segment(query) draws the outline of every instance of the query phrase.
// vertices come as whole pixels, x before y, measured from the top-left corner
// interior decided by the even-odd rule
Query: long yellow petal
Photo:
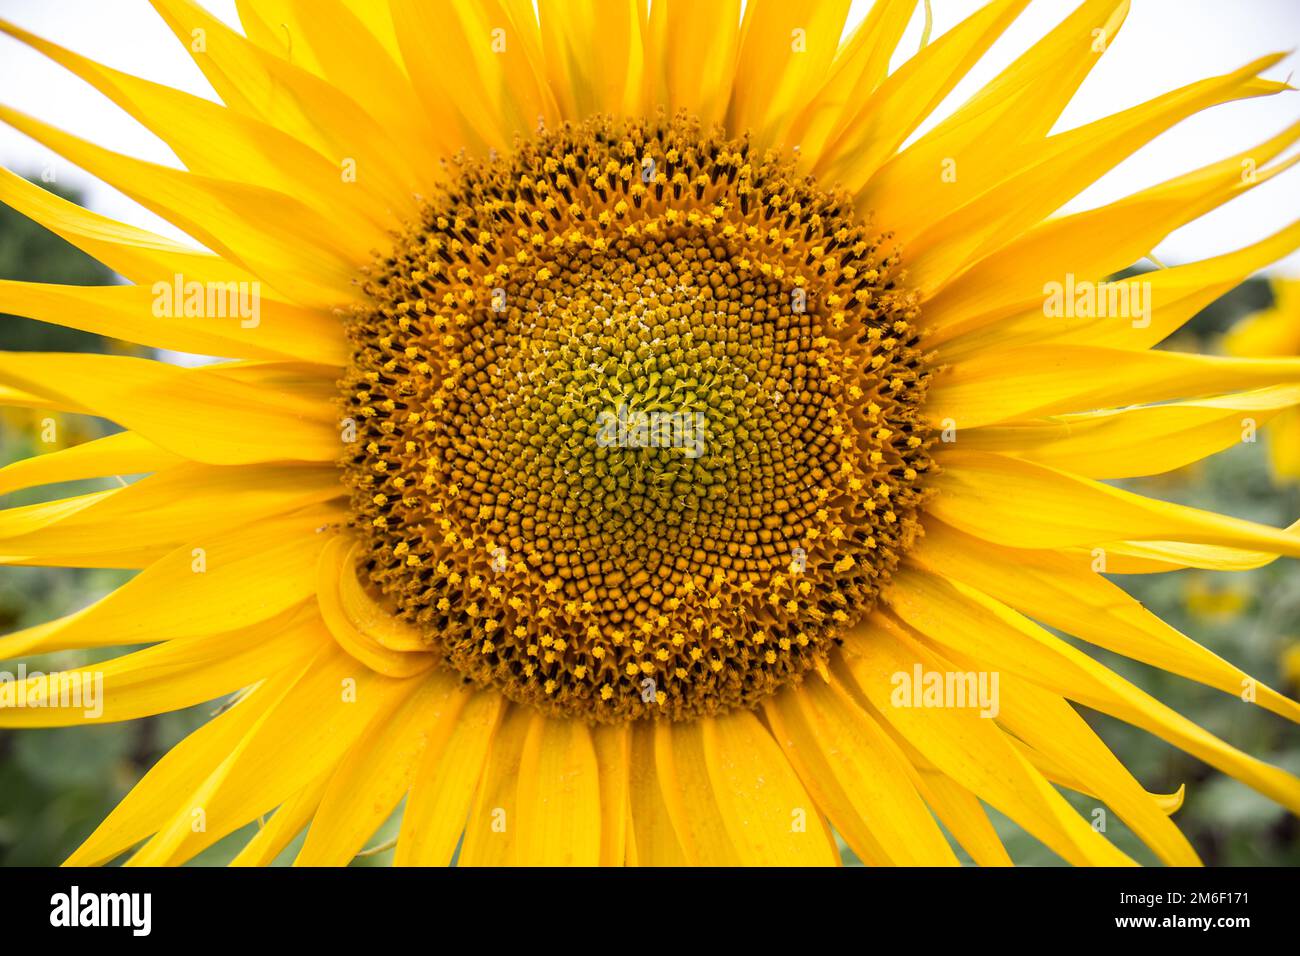
[[[218,716],[206,722],[165,754],[146,774],[64,864],[68,866],[99,865],[114,859],[158,830],[175,815],[178,802],[198,788],[218,764],[234,751],[260,721],[296,683],[307,667],[298,667],[272,676],[249,692]]]
[[[592,727],[591,732],[596,754],[600,780],[601,838],[600,866],[623,866],[626,861],[626,849],[629,826],[629,782],[631,751],[631,730],[626,724],[616,725],[601,724]]]
[[[1030,312],[1043,317],[1044,287],[1047,282],[1064,282],[1067,272],[1088,280],[1101,279],[1129,266],[1151,252],[1172,230],[1287,170],[1294,160],[1267,166],[1270,161],[1300,137],[1299,122],[1262,144],[1099,208],[1048,219],[958,276],[924,304],[924,320],[935,345],[989,326],[998,336],[1006,329],[1005,320]],[[1105,331],[1108,339],[1091,343],[1144,348],[1161,340],[1176,320],[1168,319],[1165,310],[1195,305],[1197,291],[1219,296],[1213,287],[1219,280],[1235,283],[1269,261],[1267,245],[1256,244],[1257,256],[1246,250],[1142,276],[1140,281],[1152,281],[1152,317],[1159,329],[1142,334],[1129,323],[1114,319],[1101,322],[1063,318],[1039,325],[1040,335],[1066,337],[1079,325],[1090,335]],[[972,336],[970,341],[954,342],[951,349],[972,352],[987,339]],[[1196,275],[1204,280],[1199,291],[1189,283],[1178,290],[1166,287]],[[1254,176],[1243,176],[1245,168],[1255,169]],[[1096,242],[1096,235],[1108,236],[1108,242]]]
[[[764,708],[774,735],[817,804],[861,860],[869,865],[956,866],[958,861],[915,787],[915,770],[877,723],[841,690],[811,678],[800,687],[780,691]]]
[[[851,120],[861,99],[875,91],[887,76],[890,61],[915,9],[917,0],[877,0],[837,55],[820,89],[801,110],[788,132],[790,141],[799,144],[802,155],[815,160],[820,157],[827,143],[840,135]]]
[[[397,146],[410,155],[433,152],[439,142],[405,72],[399,67],[400,53],[394,59],[381,40],[369,30],[360,15],[342,0],[277,0],[278,11],[266,11],[264,3],[256,5],[269,14],[282,42],[287,31],[293,42],[286,58],[296,63],[302,58],[314,61],[313,71],[336,88],[345,91],[368,112]],[[379,3],[371,6],[383,8],[388,5]]]
[[[912,674],[917,665],[925,672],[944,672],[943,662],[887,620],[876,616],[868,623],[846,635],[846,653],[842,663],[873,708],[941,771],[1024,827],[1068,861],[1077,864],[1123,865],[1132,862],[1081,818],[1013,746],[996,724],[965,708],[894,706],[893,699],[897,686],[890,675]]]
[[[435,131],[442,131],[450,154],[462,146],[481,153],[512,148],[514,134],[532,134],[541,118],[550,128],[561,119],[554,92],[547,84],[536,17],[531,4],[503,4],[494,0],[468,4],[445,0],[389,0],[405,64]],[[430,35],[445,38],[438,44],[428,43]]]
[[[233,468],[187,463],[163,470],[123,488],[0,511],[0,564],[55,565],[86,567],[142,568],[181,547],[202,548],[230,528],[294,511],[339,497],[336,470],[325,466],[262,465]],[[209,502],[220,499],[223,508],[216,512]],[[202,556],[191,551],[191,562]]]
[[[820,86],[837,52],[850,5],[848,0],[750,0],[745,5],[727,125],[734,132],[751,130],[757,146],[764,147],[781,141],[794,120]]]
[[[646,104],[650,111],[663,104],[672,113],[684,109],[708,125],[724,120],[732,89],[741,13],[741,0],[719,0],[702,4],[694,0],[660,0],[651,4],[646,45]]]
[[[304,603],[315,588],[317,555],[328,538],[317,529],[342,517],[341,512],[313,507],[290,514],[266,517],[251,525],[223,524],[203,538],[200,550],[187,544],[160,559],[95,604],[61,618],[0,637],[0,658],[24,657],[59,650],[97,646],[121,646],[212,635],[250,628]]]
[[[177,464],[179,457],[162,449],[135,433],[124,431],[65,448],[13,462],[0,469],[0,496],[17,490],[53,483],[100,477],[144,474]]]
[[[318,626],[301,615],[282,615],[238,632],[173,640],[102,663],[49,675],[29,676],[0,690],[0,727],[44,727],[95,724],[129,720],[166,713],[203,703],[255,684],[269,674],[305,664],[320,651],[321,641]]]
[[[1198,400],[1057,416],[1053,418],[972,429],[961,435],[962,449],[1007,454],[1086,477],[1106,479],[1132,478],[1165,473],[1203,459],[1252,438],[1256,430],[1287,409],[1300,404],[1300,386],[1291,385]]]
[[[506,701],[495,689],[474,692],[461,688],[454,692],[455,700],[445,707],[426,746],[414,779],[399,833],[395,865],[448,866],[462,834],[466,832],[466,824],[475,792],[483,778],[484,768]]]
[[[1080,780],[1072,766],[1068,766],[1055,758],[1050,758],[1021,740],[1017,744],[1022,753],[1044,776],[1055,784],[1092,798],[1100,800],[1096,793]],[[1174,793],[1162,793],[1146,790],[1147,797],[1165,814],[1171,816],[1180,810],[1185,800],[1186,785],[1182,783]]]
[[[309,45],[301,41],[302,25],[290,0],[235,0],[235,6],[243,33],[261,49],[275,54],[321,77],[325,77],[325,71]]]
[[[217,19],[192,0],[150,0],[228,107],[256,118],[314,147],[341,169],[348,160],[354,161],[357,178],[367,177],[369,186],[386,198],[386,214],[405,221],[417,211],[414,196],[437,181],[437,163],[421,163],[418,156],[401,150],[387,131],[346,91],[262,48]]]
[[[337,164],[278,129],[206,99],[112,69],[0,20],[0,30],[33,47],[91,84],[168,144],[188,170],[212,177],[262,185],[298,199],[327,218],[362,249],[386,245],[385,229],[393,224],[374,211],[382,208],[380,197],[370,191],[368,178],[359,177],[347,182]],[[395,99],[394,90],[385,99]]]
[[[944,457],[944,470],[933,482],[937,492],[927,511],[941,521],[981,538],[1015,548],[1092,547],[1127,537],[1144,540],[1185,540],[1195,543],[1266,550],[1289,556],[1300,556],[1300,534],[1137,495],[1111,486],[1010,457],[980,452],[950,453]]]
[[[1089,72],[1102,58],[1097,48],[1099,30],[1105,46],[1114,40],[1127,13],[1129,0],[1088,0],[947,118],[887,162],[866,183],[856,200],[859,208],[873,210],[877,222],[898,233],[904,241],[958,209],[1004,177],[1009,157],[1015,157],[1027,144],[1038,144],[1049,132]]]
[[[263,867],[270,866],[307,825],[318,807],[328,779],[329,774],[323,774],[317,780],[283,803],[231,861],[230,867]]]
[[[421,755],[431,746],[441,746],[466,696],[458,691],[456,678],[440,672],[420,681],[389,721],[372,723],[362,734],[330,776],[313,817],[305,842],[294,863],[298,866],[345,866],[357,855],[411,787]]]
[[[1143,728],[1238,779],[1290,809],[1300,811],[1300,779],[1237,750],[1160,703],[1085,654],[992,599],[972,589],[928,577],[922,582],[914,578],[891,594],[890,604],[910,625],[933,640],[981,662],[985,668],[1015,673],[1053,692]]]
[[[1085,346],[1052,345],[1011,348],[1001,353],[987,352],[961,362],[937,376],[927,396],[927,415],[935,424],[950,420],[958,430],[1009,421],[1144,403],[1207,396],[1300,382],[1300,359],[1241,359],[1162,351],[1141,352]]]
[[[690,866],[739,866],[742,860],[725,825],[713,784],[710,778],[704,753],[702,721],[678,723],[657,720],[653,725],[655,775],[659,785],[661,799],[684,857]],[[658,851],[638,834],[637,841],[638,858]],[[634,804],[634,823],[637,809]]]
[[[628,823],[627,856],[629,865],[649,867],[687,865],[688,859],[677,836],[665,798],[656,759],[657,735],[653,724],[642,721],[631,725],[632,751],[629,778],[629,799],[630,817]]]
[[[634,116],[640,106],[643,82],[644,54],[638,0],[539,0],[538,13],[548,79],[566,119],[581,119],[597,113]]]
[[[1300,704],[1261,684],[1257,684],[1244,672],[1179,632],[1092,568],[1093,557],[1048,551],[1013,550],[972,538],[938,521],[927,522],[926,533],[908,557],[908,562],[949,580],[962,582],[1046,624],[1101,647],[1238,696],[1248,687],[1257,687],[1259,705],[1293,721],[1300,721]]]
[[[1100,561],[1108,573],[1125,574],[1162,573],[1187,567],[1225,571],[1253,570],[1267,565],[1277,560],[1279,555],[1275,553],[1171,541],[1111,541],[1099,546],[1088,552],[1084,560],[1095,562]],[[1300,534],[1300,519],[1286,529],[1294,534]]]
[[[335,390],[332,377],[320,367],[272,363],[183,368],[158,361],[122,356],[72,353],[0,352],[0,380],[19,388],[28,388],[99,414],[188,459],[222,466],[267,461],[334,461],[342,450],[342,434],[329,398]]]
[[[1068,766],[1088,790],[1109,805],[1162,861],[1171,866],[1197,866],[1201,863],[1195,851],[1164,810],[1138,782],[1077,712],[1060,696],[1005,673],[1001,677],[998,721],[1012,733],[1040,752]],[[980,664],[958,655],[950,658],[960,666],[979,668]]]
[[[550,717],[537,713],[533,717],[522,751],[518,785],[518,812],[516,842],[516,864],[527,866],[595,866],[600,862],[602,834],[600,776],[591,733],[586,724],[576,720]]]
[[[0,168],[0,201],[37,222],[133,282],[154,282],[160,277],[180,274],[200,282],[253,282],[256,278],[250,272],[210,252],[187,247],[142,229],[124,224],[81,207],[52,193],[6,169]]]
[[[309,209],[296,199],[261,186],[210,177],[155,164],[110,151],[8,107],[0,106],[0,119],[113,186],[208,247],[242,265],[268,285],[306,306],[331,309],[358,300],[354,281],[358,268],[370,260],[370,246],[348,247],[326,217]],[[150,282],[171,277],[154,275]]]
[[[170,820],[130,859],[133,865],[175,865],[187,860],[222,837],[277,806],[334,765],[373,721],[387,722],[398,705],[407,698],[415,685],[410,682],[387,679],[367,670],[337,648],[327,645],[301,679],[264,714],[227,758],[192,791],[175,791],[176,811]],[[203,822],[202,830],[193,825],[197,818]]]
[[[977,798],[968,790],[941,772],[921,769],[918,773],[918,787],[923,797],[956,840],[978,865],[985,867],[1010,867],[1014,864],[988,818],[987,814]]]
[[[749,710],[736,710],[722,716],[700,719],[704,755],[714,796],[731,840],[744,865],[838,866],[840,862],[839,854],[814,802],[787,761],[776,741]]]
[[[239,286],[208,286],[183,276],[178,286],[175,274],[168,274],[150,286],[73,286],[0,280],[0,308],[5,312],[153,347],[197,354],[272,360],[297,359],[340,367],[348,361],[348,344],[340,322],[332,316],[268,299],[254,301],[251,289],[241,292]],[[200,302],[203,315],[185,315],[186,300]],[[213,314],[207,314],[208,302],[213,303]]]
[[[1139,147],[1183,119],[1210,107],[1239,99],[1268,95],[1291,89],[1285,84],[1259,79],[1257,74],[1279,62],[1281,53],[1259,59],[1232,73],[1194,83],[1127,110],[1048,138],[1037,147],[1025,146],[1001,172],[1003,180],[907,243],[909,286],[928,297],[977,259],[992,254],[1055,211]]]
[[[464,837],[457,863],[463,866],[504,866],[514,864],[519,815],[517,788],[524,742],[531,724],[533,710],[519,706],[506,706],[497,729],[490,739],[487,760],[479,779],[469,819],[464,828]]]
[[[844,130],[817,158],[814,170],[823,181],[836,182],[856,193],[874,172],[885,163],[966,74],[1026,6],[1029,0],[995,0],[934,41],[891,74],[871,95],[862,99]]]

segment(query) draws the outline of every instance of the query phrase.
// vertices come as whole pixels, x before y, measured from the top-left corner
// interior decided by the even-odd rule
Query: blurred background
[[[205,720],[220,702],[125,725],[0,733],[0,865],[55,865],[63,860],[167,749]],[[1058,126],[1066,129],[1203,76],[1227,71],[1269,51],[1295,48],[1300,37],[1300,4],[1290,0],[1136,0],[1128,24]],[[1195,571],[1115,578],[1155,613],[1258,679],[1294,696],[1300,693],[1300,562],[1283,560],[1254,571],[1230,575]],[[1175,818],[1208,865],[1300,865],[1300,822],[1273,803],[1142,732],[1090,711],[1088,719],[1148,790],[1170,793],[1186,784],[1186,802]],[[144,0],[0,0],[0,15],[122,69],[211,97],[196,70]],[[1300,117],[1300,93],[1231,105],[1192,118],[1128,160],[1066,208],[1088,208],[1222,157],[1277,133]],[[175,166],[169,150],[87,86],[5,36],[0,38],[0,100],[115,149]],[[1256,443],[1243,443],[1197,466],[1127,484],[1144,493],[1281,527],[1300,517],[1300,483],[1270,470],[1269,443],[1280,439],[1266,427]],[[1300,734],[1295,726],[1235,698],[1090,647],[1079,645],[1155,696],[1247,752],[1300,774]],[[1169,237],[1154,253],[1165,266],[1226,252],[1275,232],[1300,214],[1300,174],[1293,170]],[[0,567],[0,634],[46,621],[86,606],[126,580],[131,572]],[[100,265],[31,221],[0,205],[0,278],[87,285],[121,281]],[[0,127],[0,162],[61,195],[127,222],[182,239],[175,229],[17,133]],[[0,409],[0,465],[107,434],[115,427],[102,420],[53,412]],[[1165,346],[1187,351],[1220,352],[1225,332],[1243,318],[1273,305],[1272,276],[1300,276],[1300,255],[1295,254],[1208,307]],[[1046,0],[1035,4],[943,106],[931,125],[1075,7],[1069,0]],[[108,351],[143,354],[140,348],[11,316],[0,316],[0,350]],[[990,810],[1015,861],[1031,865],[1057,865],[1059,858]],[[0,482],[0,508],[103,489],[100,481],[71,483],[5,494]],[[62,670],[116,655],[116,650],[60,653],[27,660],[28,669]],[[979,5],[974,0],[934,0],[934,31],[939,34]],[[1112,814],[1106,830],[1122,849],[1144,863],[1156,862]],[[247,830],[219,843],[194,863],[223,863],[248,836]],[[204,5],[234,23],[234,2],[212,0]],[[1268,76],[1284,79],[1297,63],[1294,53]],[[902,46],[913,50],[922,25],[919,14]],[[360,866],[387,863],[391,850],[359,859]],[[372,842],[379,846],[396,831],[396,816]],[[1067,794],[1087,816],[1095,802]],[[870,3],[856,2],[852,22],[863,16]]]

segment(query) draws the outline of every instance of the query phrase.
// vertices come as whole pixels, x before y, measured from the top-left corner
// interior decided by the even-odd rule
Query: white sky
[[[1230,71],[1268,52],[1290,51],[1288,58],[1266,74],[1273,79],[1300,76],[1300,0],[1135,0],[1127,23],[1062,118],[1058,128],[1074,127],[1194,80]],[[0,16],[114,67],[213,98],[197,68],[146,0],[0,0]],[[1092,207],[1259,143],[1300,118],[1300,91],[1221,106],[1187,120],[1128,159],[1066,208]],[[89,86],[10,38],[0,35],[0,101],[108,147],[146,159],[175,165],[170,150]],[[1218,254],[1262,238],[1300,216],[1300,171],[1297,167],[1175,233],[1154,251],[1167,264]],[[110,187],[91,178],[15,131],[0,125],[0,164],[26,173],[52,167],[61,183],[82,188],[96,211],[176,238],[180,233]],[[1078,5],[1078,0],[1036,0],[940,109],[936,119],[952,109]],[[978,8],[980,0],[933,0],[936,36]],[[234,0],[201,0],[215,14],[235,23]],[[921,28],[919,10],[901,49],[915,50]],[[1294,253],[1273,270],[1300,275],[1300,253]],[[872,0],[854,0],[852,23],[864,15]]]

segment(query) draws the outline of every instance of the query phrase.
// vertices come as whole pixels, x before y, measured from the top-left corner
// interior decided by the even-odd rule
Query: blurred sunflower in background
[[[1276,278],[1270,283],[1275,300],[1270,308],[1242,320],[1224,338],[1224,349],[1230,354],[1241,356],[1300,356],[1300,278]],[[1270,425],[1268,445],[1274,477],[1281,483],[1300,481],[1300,415],[1294,407],[1282,411]]]
[[[160,760],[68,862],[178,864],[259,819],[236,863],[270,863],[305,830],[297,863],[347,864],[406,798],[394,857],[399,864],[837,864],[837,834],[867,864],[957,864],[954,842],[981,865],[1011,862],[983,807],[999,810],[1071,864],[1132,863],[1058,788],[1104,803],[1166,864],[1199,862],[1171,818],[1183,795],[1148,792],[1075,709],[1076,703],[1149,731],[1297,812],[1300,780],[1203,730],[1047,628],[1207,685],[1295,722],[1300,708],[1153,615],[1103,575],[1248,569],[1300,554],[1300,533],[1155,500],[1103,482],[1165,473],[1242,442],[1242,419],[1269,420],[1300,403],[1300,359],[1205,356],[1152,349],[1240,280],[1300,246],[1300,223],[1225,255],[1144,275],[1135,287],[1101,281],[1145,256],[1166,234],[1288,168],[1300,127],[1099,209],[1054,217],[1064,203],[1158,134],[1201,109],[1290,89],[1264,77],[1274,55],[1061,133],[1052,126],[1124,22],[1127,2],[1087,0],[945,121],[903,145],[1028,3],[996,0],[888,71],[916,3],[880,0],[842,44],[849,2],[617,2],[286,0],[241,3],[242,35],[188,0],[153,0],[222,101],[215,104],[108,68],[7,23],[1,28],[83,77],[173,147],[183,170],[132,160],[6,107],[0,117],[167,219],[207,248],[190,248],[77,208],[10,173],[0,174],[0,197],[131,281],[97,288],[0,282],[0,310],[150,346],[237,359],[194,368],[101,354],[11,353],[0,356],[0,398],[12,406],[102,415],[125,430],[0,470],[12,488],[109,475],[147,476],[108,490],[0,511],[4,563],[140,569],[130,582],[87,609],[0,638],[0,659],[150,643],[80,674],[102,679],[102,714],[67,705],[37,676],[0,701],[0,727],[130,720],[230,696],[219,713]]]

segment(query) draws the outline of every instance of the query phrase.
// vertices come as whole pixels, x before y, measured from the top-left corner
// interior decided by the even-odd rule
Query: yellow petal
[[[631,725],[632,751],[629,775],[629,800],[630,816],[628,824],[627,857],[629,865],[649,867],[687,865],[687,858],[677,836],[664,795],[656,760],[656,731],[652,723],[642,721]]]
[[[1282,386],[1192,401],[1057,416],[1053,418],[972,429],[960,436],[963,450],[998,452],[1087,477],[1109,479],[1138,477],[1166,473],[1208,457],[1240,443],[1281,412],[1300,403],[1300,386]]]
[[[328,779],[328,774],[323,774],[317,780],[283,803],[231,861],[231,867],[269,867],[280,854],[307,825],[318,807]]]
[[[637,0],[538,0],[538,12],[548,80],[566,119],[583,119],[598,112],[625,116],[638,114],[642,95],[644,59],[641,23]]]
[[[368,177],[368,185],[384,197],[387,214],[403,221],[416,213],[414,194],[437,182],[436,163],[418,163],[418,155],[401,150],[390,135],[349,93],[259,47],[190,0],[150,0],[228,108],[263,121],[310,145],[341,168],[348,159],[354,162],[357,178]]]
[[[1004,548],[968,536],[940,522],[928,522],[925,535],[908,557],[908,562],[947,579],[958,581],[993,597],[1039,621],[1101,647],[1238,696],[1248,686],[1258,686],[1258,704],[1290,720],[1300,721],[1300,704],[1250,679],[1248,675],[1175,629],[1101,575],[1093,572],[1091,556]]]
[[[935,346],[988,327],[989,336],[974,336],[953,342],[947,351],[968,355],[1007,331],[1006,319],[1031,313],[1042,319],[1046,282],[1064,282],[1067,273],[1091,280],[1114,274],[1149,254],[1172,230],[1265,182],[1291,165],[1293,160],[1270,166],[1265,165],[1300,137],[1300,122],[1271,139],[1238,154],[1098,208],[1050,219],[1031,229],[956,278],[925,303],[925,321]],[[1077,326],[1090,336],[1105,332],[1106,340],[1088,339],[1093,343],[1145,349],[1198,311],[1199,293],[1215,298],[1221,293],[1212,287],[1221,280],[1235,284],[1268,261],[1268,246],[1279,240],[1275,238],[1246,250],[1141,276],[1140,281],[1152,281],[1152,319],[1158,330],[1138,329],[1120,319],[1075,320],[1065,317],[1037,325],[1040,336],[1068,338]],[[1165,316],[1165,309],[1178,309],[1181,320]],[[1190,281],[1194,276],[1204,280],[1199,289]],[[1242,176],[1245,168],[1255,169],[1255,176]],[[1097,235],[1107,235],[1108,242],[1097,242]]]
[[[170,146],[187,169],[206,176],[261,185],[298,199],[333,222],[344,240],[352,242],[360,253],[387,244],[385,229],[393,224],[374,212],[382,209],[379,196],[370,192],[368,178],[345,181],[338,165],[284,132],[212,101],[112,69],[0,20],[0,30],[30,45],[94,86]],[[385,99],[397,99],[395,89]]]
[[[731,95],[739,33],[741,0],[716,0],[707,4],[691,0],[660,0],[651,5],[645,55],[646,83],[646,105],[651,108],[664,104],[672,114],[683,108],[706,124],[722,122]]]
[[[0,307],[4,312],[154,347],[198,354],[260,359],[300,359],[340,367],[348,361],[348,345],[340,323],[334,317],[271,300],[254,300],[250,287],[243,291],[237,286],[206,286],[186,277],[179,282],[170,274],[151,286],[70,286],[0,280]],[[201,302],[202,315],[184,315],[186,300]],[[210,301],[214,312],[206,312]]]
[[[937,493],[927,509],[935,518],[977,537],[1015,548],[1049,548],[1095,546],[1126,537],[1153,541],[1180,540],[1212,545],[1265,549],[1287,556],[1300,556],[1300,534],[1141,496],[1111,486],[1005,456],[978,452],[946,454],[943,471],[933,483]]]
[[[899,749],[873,719],[840,689],[810,678],[801,687],[782,690],[764,707],[774,734],[815,801],[860,859],[869,865],[957,865],[957,860],[913,783],[916,772]]]
[[[482,153],[491,148],[510,150],[515,133],[531,135],[541,117],[551,129],[561,118],[554,91],[547,86],[537,22],[532,4],[504,4],[491,0],[468,5],[450,0],[391,0],[390,6],[406,67],[435,132],[442,132],[450,153],[461,146]],[[444,37],[441,43],[429,43],[430,36]]]
[[[964,586],[928,578],[923,583],[914,578],[890,597],[891,605],[924,635],[979,662],[988,669],[1017,674],[1055,693],[1141,727],[1231,775],[1292,810],[1300,809],[1300,779],[1239,751],[1171,710],[1083,653],[987,596]]]
[[[1114,40],[1127,13],[1129,0],[1088,0],[947,118],[884,164],[865,185],[856,199],[859,209],[873,209],[877,219],[906,240],[966,204],[1003,177],[1010,160],[1029,144],[1037,145],[1049,132],[1089,72],[1103,58],[1097,47],[1099,30],[1106,46]]]
[[[177,456],[162,449],[135,433],[124,431],[80,444],[13,462],[0,469],[0,495],[45,484],[116,475],[122,476],[147,473],[174,465],[181,460]]]
[[[690,866],[739,866],[742,860],[726,827],[708,770],[704,750],[702,720],[683,722],[654,721],[653,727],[655,775],[659,785],[661,799],[684,857]],[[637,833],[637,858],[659,852]],[[634,824],[637,808],[634,803]]]
[[[1278,559],[1279,554],[1233,548],[1166,541],[1111,541],[1101,545],[1084,555],[1065,549],[1086,561],[1094,562],[1100,560],[1108,573],[1125,574],[1161,573],[1186,567],[1232,571],[1251,570],[1268,565]],[[1287,530],[1294,534],[1300,534],[1300,520],[1289,526]]]
[[[200,175],[139,160],[103,148],[12,109],[0,105],[0,119],[118,189],[213,250],[241,264],[267,284],[305,306],[330,308],[356,301],[358,294],[353,282],[359,267],[367,262],[369,246],[349,249],[325,216],[314,212],[297,200],[265,187]],[[172,277],[153,275],[150,282]]]
[[[394,863],[400,866],[422,865],[445,866],[449,864],[458,842],[466,829],[466,821],[475,792],[483,778],[484,767],[506,703],[504,698],[494,689],[475,692],[459,687],[450,703],[443,708],[420,761],[404,813]]]
[[[306,667],[299,667],[274,675],[246,694],[218,716],[208,721],[170,750],[155,764],[64,864],[70,866],[90,866],[108,862],[157,831],[176,814],[177,805],[189,794],[195,791],[220,763],[237,748],[266,713],[294,686]]]
[[[295,866],[345,866],[357,855],[411,787],[418,762],[429,746],[441,746],[468,695],[459,692],[457,679],[446,673],[436,673],[419,682],[389,721],[372,723],[363,733],[329,777]]]
[[[176,639],[102,663],[49,675],[31,676],[0,689],[0,727],[44,727],[95,724],[136,719],[171,712],[213,700],[256,683],[268,675],[305,664],[321,650],[321,636],[315,621],[287,613],[237,632]]]
[[[595,866],[600,862],[602,834],[600,776],[591,733],[586,724],[576,720],[549,717],[536,712],[524,742],[518,780],[518,832],[515,839],[517,865],[527,866]]]
[[[923,770],[918,772],[918,787],[923,797],[948,830],[978,865],[986,867],[1011,867],[1013,863],[978,799],[971,792],[940,772]]]
[[[19,388],[30,388],[115,421],[169,451],[189,459],[219,465],[292,460],[328,462],[338,458],[343,440],[329,399],[335,390],[332,377],[317,366],[269,363],[182,368],[162,362],[131,357],[73,353],[5,352],[0,353],[0,380]]]
[[[1048,779],[1059,786],[1096,799],[1100,799],[1092,790],[1079,779],[1073,768],[1045,755],[1022,741],[1018,741],[1018,746],[1027,759]],[[1171,794],[1146,791],[1147,797],[1166,815],[1171,816],[1181,808],[1185,795],[1186,785],[1180,785],[1179,789]]]
[[[1045,345],[1011,348],[1001,352],[985,352],[954,365],[948,372],[937,375],[927,399],[927,415],[935,424],[951,418],[958,430],[1013,420],[1135,404],[1206,396],[1300,382],[1300,359],[1240,359],[1162,351],[1137,351],[1070,345]]]
[[[1028,0],[995,0],[944,34],[897,69],[871,95],[863,98],[843,131],[816,159],[815,171],[823,182],[839,182],[847,189],[855,193],[931,113],[1027,5]]]
[[[1293,408],[1282,413],[1268,431],[1268,447],[1271,466],[1275,475],[1281,478],[1300,479],[1300,412]]]
[[[316,592],[320,613],[328,630],[342,648],[369,667],[387,676],[401,678],[410,677],[428,670],[434,663],[434,655],[430,653],[407,652],[392,649],[367,629],[367,618],[355,618],[350,612],[352,605],[343,601],[344,581],[351,595],[363,593],[357,580],[356,561],[360,543],[349,537],[339,536],[330,540],[320,552]],[[416,638],[414,630],[396,618],[392,618],[382,626],[385,631],[404,631]]]
[[[1072,864],[1130,865],[1131,861],[1082,819],[1025,759],[993,721],[982,718],[973,710],[960,708],[895,706],[892,699],[898,686],[890,675],[912,674],[918,665],[925,672],[947,671],[942,661],[887,620],[875,615],[868,624],[846,634],[846,654],[842,662],[874,710],[940,770],[992,806],[1003,812]]]
[[[1170,821],[1167,813],[1137,781],[1074,709],[1060,696],[1005,672],[1000,675],[997,719],[1002,726],[1040,754],[1069,768],[1085,789],[1108,805],[1162,861],[1171,866],[1198,866],[1201,862],[1189,842]],[[947,657],[956,667],[977,672],[984,664],[950,650]]]
[[[850,5],[848,0],[750,0],[745,5],[727,127],[734,132],[752,130],[755,143],[762,148],[781,141],[792,122],[820,86],[837,51]]]
[[[1126,156],[1182,119],[1215,105],[1239,99],[1272,94],[1291,89],[1285,84],[1258,79],[1258,74],[1278,62],[1280,53],[1260,59],[1233,73],[1193,83],[1135,107],[1045,139],[1040,145],[1009,154],[1014,160],[1000,169],[1000,182],[908,242],[908,283],[926,298],[979,258],[992,254],[1069,201]]]
[[[497,729],[490,739],[487,761],[478,782],[472,809],[464,829],[464,837],[457,863],[464,866],[505,866],[514,864],[519,815],[517,788],[524,742],[530,726],[533,710],[518,706],[506,706]]]
[[[295,39],[299,38],[302,31],[302,25],[290,0],[234,0],[243,33],[263,50],[273,53],[321,77],[325,75],[322,66],[309,45],[299,41],[295,50]]]
[[[192,790],[174,791],[175,813],[129,861],[134,865],[174,865],[185,861],[222,837],[282,803],[339,761],[360,734],[374,721],[387,722],[398,705],[413,691],[413,682],[387,679],[359,666],[353,659],[329,644],[298,681],[251,728],[237,746]],[[204,829],[195,829],[196,810],[201,813]]]
[[[0,564],[57,565],[84,567],[144,567],[182,546],[199,549],[234,527],[319,504],[339,496],[336,470],[322,466],[267,465],[225,468],[187,463],[166,469],[123,488],[0,511]],[[216,512],[209,503],[220,499],[223,508]],[[200,556],[191,552],[191,562]]]
[[[820,89],[800,111],[789,132],[789,141],[799,144],[802,155],[814,161],[821,156],[826,144],[844,131],[862,98],[875,91],[887,75],[890,61],[916,6],[916,0],[877,0],[836,57]]]
[[[364,13],[359,14],[340,0],[275,0],[275,9],[269,9],[260,0],[255,9],[245,1],[241,6],[241,18],[245,23],[261,14],[271,23],[271,36],[279,47],[288,33],[292,40],[285,59],[306,66],[336,88],[347,92],[408,155],[433,152],[438,142],[407,76],[399,66],[400,52],[395,59],[363,21]],[[391,32],[392,20],[386,17]]]
[[[705,759],[714,794],[733,845],[745,865],[772,866],[838,866],[841,860],[817,807],[782,754],[780,747],[751,711],[736,710],[722,716],[700,719]]]
[[[126,225],[78,206],[0,167],[0,201],[34,220],[133,282],[153,282],[160,276],[182,275],[200,282],[251,282],[256,278],[246,270],[212,253],[187,247],[142,229]]]
[[[626,859],[626,847],[629,824],[629,765],[631,754],[631,730],[626,724],[616,725],[601,724],[592,727],[591,731],[600,777],[601,839],[600,866],[624,866]]]

